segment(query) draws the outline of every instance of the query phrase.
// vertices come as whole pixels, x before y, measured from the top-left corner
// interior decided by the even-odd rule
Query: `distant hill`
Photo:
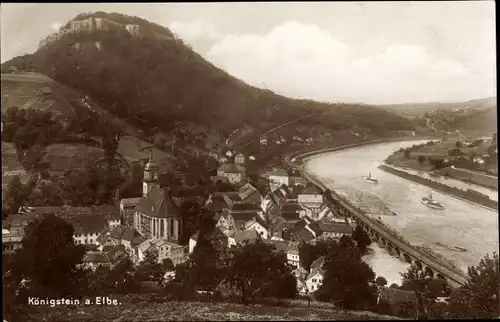
[[[181,129],[201,128],[206,135],[221,142],[237,128],[253,129],[256,134],[294,119],[310,115],[318,115],[301,122],[301,126],[321,128],[331,131],[349,130],[354,127],[380,134],[402,130],[414,130],[414,124],[406,118],[373,106],[359,105],[340,105],[304,100],[295,100],[278,95],[268,90],[259,89],[248,85],[211,64],[174,36],[170,30],[136,17],[100,12],[80,15],[73,20],[89,19],[93,23],[83,31],[75,32],[64,29],[47,44],[33,54],[15,58],[1,65],[4,72],[14,65],[21,70],[31,69],[49,76],[55,80],[90,97],[108,112],[143,130],[148,137],[160,132],[172,133]],[[137,24],[137,30],[131,33],[124,28],[129,24]],[[192,141],[191,133],[183,133],[184,139]],[[69,21],[65,28],[73,27]]]
[[[497,108],[496,97],[487,98],[456,103],[434,103],[412,104],[378,106],[383,109],[408,118],[412,119],[417,126],[425,127],[439,131],[446,131],[450,132],[457,131],[471,131],[482,132],[490,134],[496,130]]]
[[[445,103],[436,102],[430,103],[412,103],[388,105],[380,105],[378,107],[383,109],[405,117],[412,118],[419,117],[426,113],[433,112],[438,110],[445,111],[458,112],[470,110],[479,110],[491,108],[497,106],[496,101],[496,97],[490,97],[488,98],[478,99],[465,102]]]

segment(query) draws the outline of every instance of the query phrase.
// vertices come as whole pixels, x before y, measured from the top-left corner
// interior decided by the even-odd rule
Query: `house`
[[[219,228],[220,229],[224,232],[231,230],[234,225],[233,221],[232,223],[233,218],[230,216],[228,212],[224,211],[220,211],[215,214],[215,223],[216,221],[215,227]]]
[[[300,212],[302,209],[298,204],[294,203],[283,203],[280,207],[280,216],[286,221],[291,222],[295,222],[301,220]]]
[[[187,247],[172,243],[165,239],[159,238],[161,239],[152,239],[146,240],[137,247],[137,258],[138,262],[143,261],[148,251],[158,251],[158,263],[162,263],[166,259],[171,259],[174,267],[179,264],[183,263],[187,258]]]
[[[125,249],[132,254],[136,255],[134,249],[146,239],[135,229],[130,227],[124,226],[118,226],[113,229],[109,229],[105,231],[99,235],[96,241],[99,250],[103,250],[106,246],[107,247],[119,245],[124,245]]]
[[[220,250],[228,247],[228,236],[225,235],[219,228],[215,228],[213,231],[208,234],[205,235],[205,238],[212,243],[213,247],[217,250]],[[189,244],[189,253],[191,254],[194,250],[196,246],[200,232],[201,231],[198,231],[190,237]]]
[[[19,232],[11,232],[10,230],[6,229],[2,229],[2,244],[3,252],[13,252],[17,249],[22,248],[22,240],[24,236],[24,234],[20,234]]]
[[[245,230],[255,230],[259,236],[263,239],[269,239],[270,237],[269,231],[269,227],[264,220],[257,216],[256,215],[253,219],[245,223]]]
[[[341,238],[341,237],[346,235],[351,237],[353,232],[353,230],[352,226],[345,223],[344,224],[334,223],[318,223],[319,228],[320,228],[323,233],[321,238]]]
[[[270,233],[269,234],[272,240],[280,240],[284,241],[283,236],[283,232],[286,228],[286,224],[285,220],[281,217],[278,217],[271,221]]]
[[[323,198],[323,193],[319,188],[314,185],[311,184],[306,187],[303,191],[298,194],[298,198],[297,198],[299,205],[304,206],[310,206],[308,207],[317,206],[323,204],[324,199]]]
[[[288,263],[289,264],[297,269],[300,265],[300,260],[298,250],[298,244],[293,242],[284,241],[276,240],[263,240],[263,242],[269,244],[273,245],[276,249],[276,251],[280,251],[286,254]]]
[[[229,150],[227,151],[226,151],[225,155],[230,158],[231,157],[233,156],[233,151]]]
[[[286,230],[285,235],[289,240],[298,241],[307,243],[314,242],[314,240],[322,235],[322,232],[317,223],[304,220],[300,220],[294,224],[294,226]]]
[[[253,156],[251,154],[249,157],[249,160],[254,161],[257,159]]]
[[[124,224],[132,224],[133,222],[133,215],[135,211],[135,209],[141,198],[137,197],[138,198],[125,198],[120,200],[120,213],[122,220]]]
[[[214,194],[210,194],[208,199],[205,205],[206,208],[213,211],[219,211],[224,209],[228,209],[232,207],[234,203],[232,199],[230,198],[225,194],[220,194],[212,193]]]
[[[226,163],[228,164],[223,164],[218,168],[217,173],[218,176],[222,176],[227,177],[230,183],[235,184],[241,183],[245,178],[246,170],[244,167],[238,164],[230,163]]]
[[[231,214],[240,213],[248,213],[257,214],[261,217],[263,217],[263,212],[260,205],[257,203],[234,203],[230,208],[229,210]]]
[[[281,185],[289,186],[290,184],[290,178],[287,171],[283,169],[279,168],[275,170],[270,174],[269,174],[268,178],[272,186],[283,186]]]
[[[260,139],[260,144],[262,145],[266,145],[268,144],[268,140],[266,136],[261,136]]]
[[[123,260],[127,257],[127,252],[124,245],[117,245],[115,246],[111,246],[104,250],[92,251],[87,251],[84,255],[82,259],[82,266],[94,270],[101,266],[106,266],[112,268],[119,264]]]
[[[97,244],[97,240],[98,236],[108,228],[108,224],[106,220],[103,216],[97,215],[81,215],[70,217],[68,221],[71,223],[74,229],[73,237],[76,244],[84,244],[86,245]]]
[[[325,222],[326,223],[331,223],[348,224],[352,221],[347,217],[343,216],[332,210],[327,204],[323,204],[321,207],[320,212],[318,215],[318,217],[317,221]]]
[[[254,230],[245,230],[241,231],[235,231],[232,235],[228,237],[228,246],[230,247],[234,247],[244,242],[245,241],[252,242],[256,241],[259,237],[257,232]]]
[[[239,188],[238,191],[238,195],[241,199],[241,202],[248,203],[261,203],[262,201],[262,196],[258,189],[253,186],[252,184],[248,183],[246,183],[246,184]]]
[[[144,171],[143,192],[144,195],[138,203],[135,210],[134,216],[133,227],[142,235],[147,238],[166,238],[175,243],[179,238],[179,234],[182,228],[182,219],[174,202],[170,194],[167,190],[160,188],[158,177],[158,168],[152,158],[152,154],[150,151],[150,157]]]
[[[295,186],[304,187],[307,185],[307,180],[301,176],[299,175],[295,175],[291,177],[290,178],[291,185]]]
[[[290,241],[288,245],[287,252],[287,259],[289,264],[295,268],[300,268],[299,251],[298,243]]]
[[[234,158],[234,162],[237,164],[244,164],[245,162],[245,156],[241,153],[237,153],[239,154],[236,154]]]
[[[479,157],[475,157],[473,160],[473,163],[481,165],[484,165],[485,161],[483,158]]]
[[[140,33],[140,26],[135,24],[129,24],[125,26],[125,28],[131,35],[136,36]]]
[[[324,270],[320,268],[321,269],[311,269],[310,273],[308,275],[305,280],[306,288],[307,286],[308,293],[312,293],[315,292],[319,289],[323,282],[324,278]]]
[[[243,212],[230,212],[229,214],[230,230],[245,230],[246,224],[251,221],[252,221],[256,218],[260,218],[261,220],[261,216],[259,213],[255,212],[249,212],[245,211]]]

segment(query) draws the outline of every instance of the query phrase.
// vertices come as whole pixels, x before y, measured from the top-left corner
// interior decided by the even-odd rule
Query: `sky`
[[[137,16],[169,28],[206,59],[220,68],[250,84],[293,98],[304,98],[322,101],[376,104],[394,104],[414,102],[453,102],[496,96],[496,65],[495,12],[494,1],[396,2],[218,3],[155,3],[147,4],[91,3],[43,4],[13,3],[1,5],[1,62],[16,56],[34,52],[40,39],[56,30],[79,13],[96,11],[115,12]]]

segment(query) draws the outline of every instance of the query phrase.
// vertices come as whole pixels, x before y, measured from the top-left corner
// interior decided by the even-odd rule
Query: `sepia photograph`
[[[1,3],[1,93],[3,322],[70,321],[259,321],[500,319],[500,308],[495,1],[480,1],[116,3]]]

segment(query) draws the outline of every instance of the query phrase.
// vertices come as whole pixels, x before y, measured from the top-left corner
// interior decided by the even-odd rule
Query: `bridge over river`
[[[451,286],[458,287],[467,283],[467,277],[464,272],[457,268],[451,263],[431,252],[419,247],[412,245],[399,234],[380,221],[374,218],[360,209],[328,187],[317,178],[304,170],[301,166],[297,166],[296,159],[301,158],[305,155],[295,155],[295,157],[287,156],[285,160],[288,164],[299,169],[302,174],[307,180],[316,185],[324,192],[331,208],[337,211],[338,213],[351,218],[367,232],[371,239],[376,241],[379,245],[387,249],[391,255],[395,256],[412,264],[422,270],[429,276],[446,279]]]

